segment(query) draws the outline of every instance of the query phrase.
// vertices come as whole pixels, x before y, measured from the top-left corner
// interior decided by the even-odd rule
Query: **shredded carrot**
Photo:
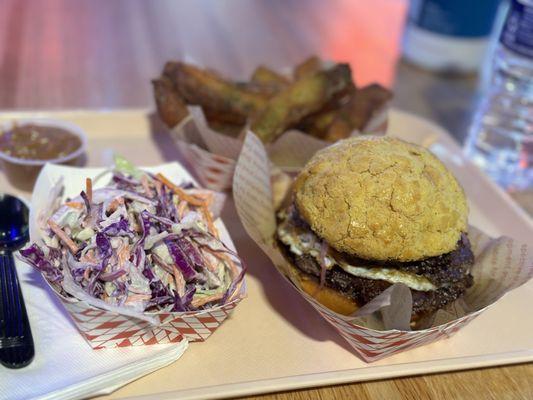
[[[239,272],[238,268],[237,267],[231,258],[228,254],[222,253],[224,254],[220,254],[221,258],[228,263],[233,276],[231,277],[234,279],[238,276]]]
[[[191,193],[191,195],[200,199],[211,201],[213,196],[213,193],[211,192],[203,191],[199,191],[195,189],[194,188],[194,192]]]
[[[84,279],[87,280],[89,279],[90,272],[91,272],[89,268],[86,268],[83,275]]]
[[[172,265],[172,266],[175,285],[178,293],[181,298],[185,293],[185,281],[182,273],[177,268],[175,264]]]
[[[220,258],[212,253],[212,252],[208,250],[203,254],[203,258],[207,265],[208,269],[212,272],[216,274],[218,271],[218,264],[220,260]]]
[[[118,257],[119,265],[124,265],[126,261],[130,258],[130,249],[128,245],[124,243],[122,243],[119,248],[117,253]]]
[[[136,294],[132,294],[134,295],[129,295],[125,301],[125,304],[131,303],[131,302],[135,301],[150,300],[151,296],[152,295]]]
[[[187,193],[181,188],[170,181],[164,176],[160,173],[156,174],[156,178],[168,187],[178,195],[182,199],[195,206],[203,206],[205,203],[205,201]]]
[[[92,201],[92,181],[90,178],[86,178],[86,194],[89,201],[90,204]]]
[[[53,220],[49,219],[48,224],[50,228],[67,247],[68,247],[72,254],[76,254],[79,250],[77,246],[71,238],[56,224]]]
[[[97,263],[97,260],[94,253],[94,250],[90,249],[92,250],[87,251],[80,259],[80,261],[93,263],[93,264]]]
[[[199,298],[193,300],[191,303],[194,307],[198,307],[213,301],[220,300],[224,295],[224,293],[218,293],[216,294],[215,294]]]
[[[235,287],[233,293],[227,298],[226,302],[230,302],[231,301],[236,297],[240,295],[240,291],[243,284],[244,280],[241,280]]]
[[[140,179],[142,185],[144,189],[147,196],[149,197],[153,197],[153,193],[149,186],[147,176],[144,174],[143,174]]]
[[[84,204],[79,202],[66,202],[65,205],[71,208],[80,209],[84,208]]]
[[[161,197],[161,193],[163,184],[160,181],[156,180],[155,179],[154,183],[156,190],[157,196]]]
[[[209,231],[217,238],[219,237],[218,232],[214,224],[211,213],[206,204],[204,204],[201,208],[202,211],[204,215],[208,228]]]
[[[233,276],[232,278],[235,279],[238,275],[239,271],[237,267],[229,255],[225,253],[212,250],[208,247],[204,247],[204,250],[219,259],[226,262],[229,266]]]
[[[186,212],[188,207],[188,203],[187,202],[182,200],[179,204],[177,210],[179,219],[181,220],[184,216]]]
[[[117,209],[119,205],[123,205],[124,203],[124,199],[123,197],[119,197],[114,199],[109,203],[108,210],[106,211],[113,212]]]

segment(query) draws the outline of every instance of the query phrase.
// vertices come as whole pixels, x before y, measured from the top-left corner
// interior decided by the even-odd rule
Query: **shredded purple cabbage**
[[[76,246],[75,254],[50,228],[43,232],[45,243],[39,244],[34,243],[20,251],[20,257],[42,273],[43,277],[64,295],[77,296],[72,287],[64,285],[66,275],[80,289],[94,297],[114,305],[129,307],[148,312],[180,312],[198,310],[223,304],[234,294],[243,278],[245,267],[235,253],[230,250],[209,230],[203,212],[197,205],[189,204],[185,210],[184,221],[190,212],[194,213],[181,225],[177,207],[183,200],[154,175],[138,171],[134,172],[114,171],[109,186],[94,190],[91,200],[83,191],[68,204],[61,205],[55,210],[49,210],[54,221]],[[180,186],[185,190],[194,186],[188,181]],[[119,209],[111,205],[116,200],[120,203]],[[233,259],[233,264],[228,263],[227,257]]]
[[[34,243],[25,249],[20,250],[20,253],[24,260],[37,269],[42,272],[46,279],[50,282],[55,283],[59,282],[64,278],[61,270],[54,266],[54,262],[61,262],[62,255],[55,249],[48,247],[49,251],[48,257],[45,257],[43,250]]]
[[[164,241],[176,265],[182,272],[186,280],[190,280],[194,278],[197,274],[195,270],[193,265],[190,260],[187,253],[186,254],[177,242],[177,241],[166,240]]]

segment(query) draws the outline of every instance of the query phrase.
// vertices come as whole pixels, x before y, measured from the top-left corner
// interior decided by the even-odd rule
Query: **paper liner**
[[[59,299],[71,317],[79,331],[93,349],[172,343],[183,341],[204,341],[217,329],[246,295],[246,284],[244,279],[226,304],[202,311],[149,313],[141,314],[139,319],[133,315],[127,315],[96,307],[78,299],[64,297],[49,284],[52,291]],[[66,196],[75,196],[82,190],[86,177],[94,177],[102,172],[103,168],[76,168],[47,164],[40,173],[33,192],[30,214],[30,241],[39,240],[41,234],[37,222],[37,217],[42,209],[46,207],[51,187],[63,176]],[[154,173],[161,172],[173,182],[194,181],[187,171],[178,162],[145,169]],[[222,241],[231,249],[235,249],[227,231],[220,219],[215,224],[220,233]],[[97,182],[95,188],[103,186]]]
[[[227,190],[231,188],[236,161],[242,147],[241,139],[222,134],[210,128],[200,107],[189,106],[190,115],[178,125],[171,130],[171,135],[183,155],[192,166],[202,185],[213,190]],[[282,135],[274,142],[267,145],[267,151],[273,163],[284,170],[292,170],[301,168],[316,151],[332,144],[295,130],[290,130]],[[366,134],[380,135],[385,134],[387,127],[387,118],[389,106],[379,109],[362,131]],[[361,135],[359,131],[354,131],[352,135]],[[288,157],[289,153],[293,157]]]
[[[449,337],[462,328],[511,290],[529,281],[533,276],[533,256],[530,245],[522,244],[508,237],[491,238],[475,228],[470,226],[469,237],[476,260],[471,272],[474,277],[474,284],[463,297],[433,315],[431,320],[423,321],[428,328],[414,331],[398,329],[408,327],[411,313],[411,298],[410,291],[392,289],[406,287],[401,284],[394,285],[352,316],[344,316],[327,309],[299,288],[297,279],[293,282],[293,286],[351,345],[356,355],[366,362],[372,362],[403,351]],[[279,271],[290,281],[293,269],[288,268],[288,264],[280,252],[274,239],[276,223],[271,186],[269,162],[267,152],[260,140],[253,133],[248,132],[236,167],[233,185],[233,192],[236,209],[246,231],[270,258]],[[395,305],[400,305],[395,309],[391,310]],[[409,295],[406,299],[405,292]]]

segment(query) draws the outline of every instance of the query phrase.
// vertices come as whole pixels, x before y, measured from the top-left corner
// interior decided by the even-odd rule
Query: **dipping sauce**
[[[79,127],[66,121],[47,119],[27,119],[27,120],[8,122],[0,126],[0,186],[1,188],[4,174],[13,187],[27,191],[31,190],[39,173],[47,162],[65,165],[82,165],[85,160],[86,140],[86,135]]]
[[[42,126],[34,124],[27,124],[14,127],[6,131],[0,132],[0,151],[9,156],[16,158],[28,160],[50,160],[60,158],[71,154],[80,148],[82,144],[81,139],[76,135],[64,129],[58,127]]]

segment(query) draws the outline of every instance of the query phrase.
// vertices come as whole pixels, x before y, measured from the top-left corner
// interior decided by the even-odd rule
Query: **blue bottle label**
[[[533,58],[533,5],[528,5],[524,2],[519,0],[512,0],[508,14],[500,38],[500,42],[507,48],[523,56]]]
[[[416,26],[431,32],[448,36],[470,38],[480,38],[489,36],[492,28],[500,0],[411,0],[409,14],[409,21]]]

